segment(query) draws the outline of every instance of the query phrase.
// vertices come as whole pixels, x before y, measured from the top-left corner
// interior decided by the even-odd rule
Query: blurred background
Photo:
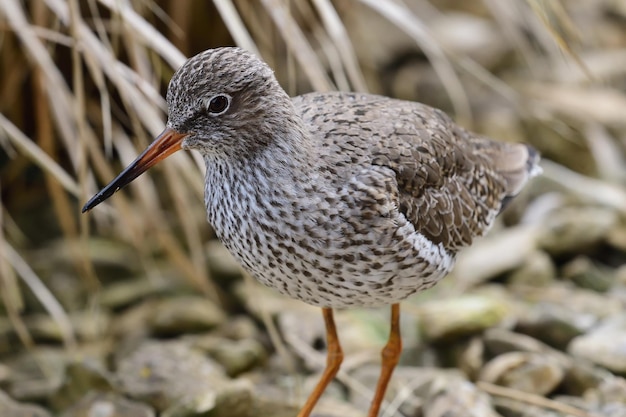
[[[0,416],[88,416],[104,404],[120,416],[294,416],[324,365],[324,331],[319,311],[271,292],[245,277],[206,224],[203,200],[203,165],[198,155],[180,152],[90,213],[80,215],[82,204],[120,171],[163,129],[167,111],[164,96],[170,76],[188,57],[211,47],[237,45],[259,54],[273,69],[288,94],[335,90],[371,92],[441,107],[462,126],[499,140],[529,142],[542,153],[544,171],[503,214],[491,234],[461,255],[455,272],[440,285],[403,303],[404,355],[387,397],[385,416],[626,416],[626,225],[626,2],[622,0],[486,0],[469,2],[458,0],[189,0],[1,0],[0,11]],[[388,311],[384,309],[339,312],[336,320],[348,359],[319,409],[329,416],[364,415],[378,373],[379,351],[388,336]]]

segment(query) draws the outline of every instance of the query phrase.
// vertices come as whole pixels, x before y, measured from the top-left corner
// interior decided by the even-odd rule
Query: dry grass
[[[204,256],[204,241],[210,237],[202,203],[202,165],[197,155],[180,154],[160,168],[160,175],[148,175],[88,216],[79,215],[81,205],[125,165],[162,130],[167,112],[162,93],[170,76],[189,54],[214,45],[235,43],[262,55],[277,71],[278,78],[290,93],[314,90],[346,89],[392,93],[381,87],[380,74],[384,69],[378,58],[363,58],[365,49],[380,50],[375,44],[362,45],[354,16],[369,16],[370,21],[396,27],[396,35],[413,54],[419,48],[432,66],[459,122],[485,127],[488,117],[477,116],[469,90],[479,88],[509,106],[506,115],[517,130],[513,137],[527,137],[548,156],[583,173],[578,175],[557,164],[546,171],[554,180],[577,190],[570,181],[587,184],[590,189],[608,188],[601,194],[583,190],[625,211],[623,192],[618,189],[626,179],[623,171],[626,103],[623,92],[612,86],[624,81],[626,51],[624,43],[604,44],[609,34],[581,30],[580,10],[590,5],[568,10],[560,2],[483,0],[476,8],[495,24],[519,63],[502,70],[487,67],[456,45],[443,42],[432,26],[447,11],[423,0],[406,1],[378,0],[245,1],[214,0],[212,5],[203,2],[86,0],[4,0],[0,2],[0,142],[5,154],[2,158],[2,228],[0,235],[0,287],[5,309],[26,346],[31,343],[19,316],[29,309],[22,300],[23,291],[33,292],[42,307],[58,322],[69,346],[75,341],[64,309],[74,307],[60,304],[49,286],[51,271],[39,273],[29,266],[32,250],[57,244],[72,248],[68,259],[87,303],[97,296],[102,282],[113,278],[99,274],[94,261],[95,236],[129,247],[139,266],[136,275],[157,274],[159,261],[171,262],[192,287],[215,299],[220,298]],[[559,153],[572,140],[583,150],[589,163],[565,160]],[[387,54],[406,53],[400,48]],[[581,174],[597,176],[579,180]]]

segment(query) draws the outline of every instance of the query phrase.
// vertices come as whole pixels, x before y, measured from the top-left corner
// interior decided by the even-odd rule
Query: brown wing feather
[[[351,167],[361,168],[370,164],[391,168],[396,174],[399,209],[418,231],[436,243],[442,243],[446,249],[453,251],[470,244],[474,238],[485,233],[507,197],[515,195],[529,178],[536,173],[538,157],[534,151],[525,145],[500,143],[471,133],[457,126],[444,112],[419,103],[395,100],[380,96],[349,93],[330,93],[299,96],[293,102],[301,112],[304,121],[309,122],[313,133],[320,136],[320,154],[332,154],[335,165],[323,168],[332,173],[333,178],[348,178],[356,173],[350,171]]]
[[[447,117],[429,108],[427,114],[423,114],[425,109],[415,108],[415,120],[420,120],[424,128],[419,130],[420,134],[412,136],[403,141],[411,150],[410,154],[403,153],[400,157],[394,157],[387,146],[376,147],[373,163],[390,167],[396,172],[399,190],[399,208],[416,229],[435,243],[441,243],[451,251],[470,244],[473,238],[482,234],[488,227],[499,210],[506,186],[504,179],[492,169],[492,163],[486,155],[475,151],[474,143],[469,136],[452,124]]]

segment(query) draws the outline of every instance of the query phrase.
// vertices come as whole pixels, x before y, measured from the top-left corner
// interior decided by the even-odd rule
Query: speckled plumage
[[[506,198],[515,195],[537,168],[537,154],[526,145],[500,143],[472,134],[454,124],[443,112],[421,104],[372,95],[349,93],[313,93],[290,99],[277,82],[268,66],[252,55],[234,47],[210,50],[193,57],[174,74],[167,95],[170,112],[168,127],[187,135],[182,147],[201,151],[207,166],[205,198],[209,220],[222,242],[250,273],[260,281],[289,296],[320,307],[376,306],[393,303],[436,283],[451,270],[457,251],[488,230]],[[229,108],[217,116],[205,109],[211,98],[222,94],[230,98]]]
[[[237,48],[222,48],[204,52],[188,60],[173,76],[168,91],[169,119],[165,130],[141,155],[85,205],[82,212],[91,209],[164,158],[182,148],[199,150],[207,163],[205,196],[208,218],[222,242],[255,278],[287,295],[323,308],[328,350],[326,369],[298,416],[309,417],[322,393],[339,369],[343,356],[333,316],[332,308],[391,304],[390,336],[382,352],[381,372],[367,417],[376,417],[401,351],[399,300],[433,285],[452,269],[456,253],[488,230],[504,204],[519,192],[529,178],[539,172],[537,152],[525,145],[497,143],[456,126],[443,112],[418,103],[395,100],[380,96],[350,93],[313,93],[291,99],[278,84],[270,68],[254,56]]]

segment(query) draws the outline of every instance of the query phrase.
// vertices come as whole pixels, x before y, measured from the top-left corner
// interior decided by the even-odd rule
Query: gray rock
[[[517,352],[524,352],[540,354],[542,356],[549,356],[560,364],[563,368],[567,368],[570,364],[571,360],[568,356],[561,352],[532,337],[507,330],[498,328],[493,328],[486,331],[483,336],[486,351],[488,356],[492,358],[506,353]]]
[[[11,377],[11,371],[9,367],[1,363],[0,364],[0,384],[5,385],[5,384]]]
[[[425,402],[433,398],[446,387],[458,383],[462,383],[468,381],[463,373],[455,369],[446,369],[406,366],[398,366],[395,370],[386,393],[386,400],[395,407],[399,409],[402,414],[408,416],[421,415]],[[380,365],[366,365],[355,370],[351,375],[356,380],[373,392],[376,386],[380,372]],[[352,388],[350,392],[351,403],[359,405],[363,411],[367,410],[371,397],[366,397]]]
[[[613,377],[608,377],[601,382],[595,390],[591,390],[585,395],[585,399],[601,405],[603,404],[618,403],[626,405],[626,382],[625,378],[612,376]]]
[[[227,384],[228,380],[222,367],[211,359],[204,356],[197,349],[193,349],[188,342],[174,341],[164,342],[146,341],[128,356],[121,359],[117,367],[117,376],[123,392],[136,399],[147,402],[160,411],[177,406],[184,407],[184,404],[193,404],[194,410],[205,403],[208,411],[214,406],[214,401],[219,390]]]
[[[206,352],[221,365],[225,368],[227,374],[232,377],[236,376],[251,369],[260,364],[266,359],[267,353],[264,347],[257,341],[253,339],[244,339],[236,341],[216,336],[209,335],[202,337],[195,337],[191,338],[194,346]]]
[[[620,315],[606,319],[598,327],[586,334],[579,336],[572,340],[568,348],[568,352],[577,357],[583,358],[602,366],[614,372],[621,373],[626,373],[626,314],[622,313]]]
[[[456,265],[451,274],[454,278],[456,288],[460,291],[467,290],[507,272],[511,271],[524,265],[529,256],[537,251],[537,242],[540,231],[536,225],[518,225],[489,235],[482,239],[478,239],[474,244],[459,253]]]
[[[146,297],[163,294],[176,289],[177,280],[173,279],[165,272],[149,278],[144,277],[126,280],[109,284],[103,287],[99,299],[100,304],[105,307],[113,309],[119,309],[133,304]]]
[[[426,340],[434,343],[447,341],[479,333],[501,322],[511,312],[510,303],[503,299],[494,296],[478,295],[464,295],[459,297],[445,300],[439,300],[422,304],[419,311],[421,330],[423,335]]]
[[[626,225],[623,221],[615,228],[611,229],[607,236],[607,243],[616,249],[622,252],[626,252]]]
[[[332,398],[322,398],[312,413],[313,417],[363,417],[364,411],[348,403]],[[384,415],[384,406],[381,411],[381,415]]]
[[[109,392],[105,393],[96,391],[92,391],[87,394],[79,401],[61,415],[61,417],[155,417],[155,412],[152,408],[145,404],[130,400],[118,394]]]
[[[590,390],[597,388],[602,382],[615,377],[609,371],[586,360],[571,360],[570,366],[566,369],[566,373],[561,388],[563,392],[573,396],[581,396]]]
[[[545,395],[553,391],[562,381],[564,374],[564,368],[554,359],[549,356],[526,352],[510,352],[496,357],[489,361],[482,370],[479,376],[479,380],[534,394]]]
[[[256,416],[266,416],[270,417],[274,415],[289,417],[296,416],[300,408],[304,403],[314,384],[309,384],[309,380],[317,382],[317,374],[304,378],[293,370],[285,371],[283,366],[277,366],[269,369],[267,367],[262,370],[247,373],[245,378],[253,383],[254,389],[253,408]],[[345,402],[345,389],[338,380],[334,379],[330,384],[322,399],[337,398],[334,394],[343,391],[342,401]]]
[[[506,329],[498,328],[493,328],[485,331],[483,335],[483,339],[486,351],[491,357],[514,351],[541,352],[548,348],[547,346],[541,342],[529,336],[520,334]]]
[[[127,339],[134,339],[140,341],[149,337],[150,328],[148,324],[159,305],[159,301],[151,299],[138,303],[116,315],[116,318],[112,324],[111,329],[112,336],[123,341]],[[120,349],[118,348],[116,352],[118,354]]]
[[[36,405],[17,402],[10,398],[4,391],[0,390],[0,416],[7,417],[51,417],[50,413],[44,409]]]
[[[603,268],[595,264],[587,256],[578,256],[563,267],[562,272],[563,276],[573,282],[580,287],[599,292],[606,292],[611,288],[616,280],[614,274],[610,272],[607,268]]]
[[[212,277],[219,281],[224,282],[233,279],[240,278],[242,275],[242,269],[238,262],[233,257],[227,249],[217,240],[208,240],[206,247],[206,255],[208,263],[211,267]]]
[[[96,312],[88,311],[75,312],[70,315],[70,322],[77,338],[83,341],[91,341],[100,340],[109,328],[111,321],[111,315],[105,310],[100,309]],[[31,334],[35,340],[50,342],[55,342],[60,344],[64,342],[64,336],[57,322],[49,315],[45,314],[29,316],[25,321],[28,328]]]
[[[499,417],[492,405],[490,397],[484,392],[477,389],[475,385],[467,381],[455,380],[450,383],[440,387],[424,404],[423,417]]]
[[[67,351],[62,348],[35,348],[30,352],[21,354],[11,358],[7,358],[6,362],[10,369],[9,379],[7,380],[8,386],[7,390],[12,397],[21,401],[42,401],[46,400],[56,393],[63,382],[65,378],[65,367],[69,360]]]
[[[518,268],[511,272],[507,279],[508,285],[530,286],[535,288],[548,286],[554,282],[556,275],[556,269],[552,260],[544,251],[537,250],[529,254],[524,262]]]
[[[477,376],[480,370],[484,365],[485,357],[485,345],[483,339],[480,337],[476,336],[461,345],[457,356],[458,360],[456,361],[457,367],[465,373],[471,379],[475,379]]]
[[[626,416],[626,405],[622,403],[610,403],[602,406],[598,409],[593,411],[599,415],[603,417],[622,417]]]
[[[493,401],[496,409],[502,416],[511,417],[570,417],[569,414],[563,414],[556,411],[536,406],[528,403],[528,401],[523,401],[502,397],[495,397]]]
[[[611,316],[622,313],[623,309],[622,303],[617,299],[586,289],[579,288],[569,283],[559,282],[555,282],[552,286],[535,289],[529,288],[523,289],[516,287],[511,287],[512,297],[516,296],[523,299],[528,303],[531,310],[534,306],[543,303],[560,305],[563,307],[575,313],[592,316],[598,319]]]
[[[300,406],[295,404],[291,404],[283,401],[283,402],[265,398],[262,395],[254,398],[253,408],[254,412],[253,417],[293,417],[299,412]],[[313,415],[317,417],[317,414]]]
[[[16,343],[17,339],[17,335],[15,333],[15,328],[11,321],[6,317],[0,314],[0,355],[5,355],[15,353],[16,348],[20,345]],[[1,381],[1,375],[0,378]]]
[[[603,417],[621,417],[626,415],[626,380],[620,377],[607,377],[596,389],[592,389],[586,392],[583,398],[594,413]]]
[[[115,386],[114,377],[106,370],[101,362],[88,358],[81,361],[73,361],[67,364],[65,371],[65,376],[62,384],[58,391],[54,393],[50,400],[50,404],[57,410],[63,410],[76,403],[88,393],[93,390],[111,392],[115,390]]]
[[[155,308],[154,315],[151,317],[150,324],[153,334],[164,336],[170,336],[183,334],[191,332],[199,332],[212,329],[222,324],[226,318],[224,312],[211,301],[201,296],[180,296],[182,297],[169,298],[162,300]]]
[[[626,265],[622,265],[615,270],[615,274],[616,280],[619,284],[624,285],[626,285]]]
[[[615,211],[607,208],[588,206],[577,206],[573,207],[564,207],[553,212],[545,219],[538,242],[539,246],[552,255],[559,255],[567,253],[578,253],[593,246],[605,238],[609,231],[617,225],[619,219]]]
[[[573,338],[583,334],[587,331],[598,321],[594,315],[577,312],[566,306],[552,303],[543,302],[528,307],[527,312],[519,316],[515,331],[529,335],[559,349],[565,349],[569,343]]]
[[[258,340],[262,338],[263,334],[249,315],[240,315],[238,316],[229,316],[227,321],[224,322],[214,333],[223,337],[234,340],[253,339]]]
[[[229,381],[212,390],[206,390],[193,396],[189,396],[184,400],[175,403],[163,411],[159,416],[164,417],[254,417],[252,386],[248,381],[242,380]]]

